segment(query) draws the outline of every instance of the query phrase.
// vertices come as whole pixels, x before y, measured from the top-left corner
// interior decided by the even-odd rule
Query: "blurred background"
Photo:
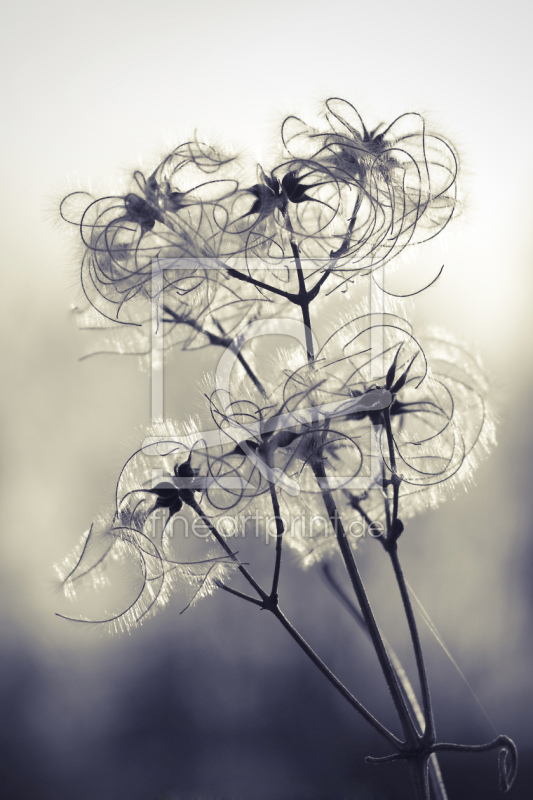
[[[454,142],[461,156],[462,217],[413,261],[425,276],[446,263],[440,281],[415,303],[418,318],[446,326],[479,349],[491,378],[499,420],[499,447],[479,471],[475,488],[411,523],[402,540],[407,577],[469,683],[470,689],[430,633],[424,629],[440,739],[480,744],[503,732],[517,740],[521,756],[519,778],[509,797],[529,799],[533,783],[532,679],[533,561],[531,472],[533,467],[531,320],[533,231],[530,62],[531,9],[513,0],[500,9],[457,1],[436,5],[413,0],[402,3],[280,2],[253,5],[242,1],[181,3],[161,1],[22,2],[3,10],[1,57],[3,64],[1,325],[2,329],[0,603],[0,782],[2,797],[41,800],[215,800],[407,800],[412,797],[407,770],[400,765],[366,766],[363,756],[385,754],[382,743],[327,686],[275,620],[226,595],[205,600],[182,615],[180,598],[130,636],[112,637],[61,621],[54,613],[69,611],[55,585],[52,566],[71,551],[96,514],[110,502],[120,466],[138,445],[140,427],[150,421],[150,377],[129,357],[106,356],[80,361],[88,334],[78,331],[69,307],[79,300],[79,271],[73,239],[58,221],[57,205],[66,192],[80,188],[113,193],[134,168],[154,165],[167,148],[195,132],[262,157],[287,112],[311,116],[328,95],[353,101],[370,127],[413,109],[425,114],[431,126]],[[281,585],[283,607],[331,667],[385,723],[396,725],[370,646],[313,571],[303,574],[288,562]],[[450,800],[498,797],[495,753],[441,758]],[[409,667],[410,655],[390,591],[390,578],[377,547],[363,546],[359,557],[381,623]],[[177,417],[194,411],[200,396],[193,386],[214,362],[190,353],[175,355],[183,381],[167,399],[167,413]]]

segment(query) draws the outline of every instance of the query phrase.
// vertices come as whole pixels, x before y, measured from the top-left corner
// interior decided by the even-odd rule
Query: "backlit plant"
[[[194,420],[157,422],[118,476],[114,512],[95,521],[76,552],[58,568],[66,594],[74,595],[79,584],[103,584],[118,565],[136,577],[134,596],[126,607],[94,623],[116,630],[129,630],[167,604],[175,591],[187,593],[187,605],[222,591],[273,614],[328,681],[390,746],[391,754],[368,762],[405,760],[411,768],[416,799],[447,797],[435,754],[442,751],[475,752],[497,748],[501,789],[509,790],[516,772],[516,747],[506,735],[480,746],[441,742],[437,736],[426,669],[410,595],[398,556],[407,520],[421,510],[434,507],[470,481],[478,463],[496,442],[487,386],[479,361],[447,333],[414,331],[399,300],[380,290],[390,262],[405,250],[439,235],[456,213],[457,158],[451,144],[428,130],[419,114],[404,114],[392,123],[369,131],[351,103],[332,97],[315,127],[291,116],[282,125],[277,161],[258,166],[194,139],[179,146],[147,176],[136,172],[125,194],[96,198],[77,192],[63,200],[61,216],[78,227],[82,243],[81,281],[88,307],[114,323],[108,335],[118,349],[147,349],[152,324],[168,358],[173,348],[219,348],[222,358],[205,394],[205,413]],[[401,725],[402,737],[396,736],[361,703],[318,656],[280,609],[279,579],[287,547],[296,553],[303,567],[318,565],[370,637]],[[380,633],[356,560],[356,543],[362,526],[392,564],[411,636],[421,693],[420,706],[396,657]],[[253,564],[242,563],[234,545],[235,532],[249,533],[267,532],[272,543],[271,578],[265,586],[254,577]],[[254,348],[258,340],[277,332],[296,340],[268,366]],[[349,316],[332,318],[330,297],[346,293],[352,303]],[[347,582],[340,582],[331,565],[342,563]]]

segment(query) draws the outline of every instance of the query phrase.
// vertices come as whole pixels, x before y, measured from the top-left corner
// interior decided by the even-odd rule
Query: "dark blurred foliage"
[[[412,800],[410,778],[404,765],[366,766],[364,756],[387,754],[385,746],[330,689],[270,617],[223,595],[216,606],[203,605],[179,618],[176,605],[130,637],[99,640],[95,632],[73,633],[70,646],[42,648],[37,642],[13,640],[0,655],[2,712],[0,774],[1,798],[12,800],[262,800]],[[321,604],[315,619],[297,599],[289,604],[306,635],[318,642],[320,652],[380,716],[392,715],[367,643],[356,630],[352,638],[350,621],[317,581]],[[446,755],[440,758],[450,800],[491,800],[499,797],[495,755]],[[452,677],[454,671],[441,660],[441,675],[433,675],[438,719],[452,712],[455,740],[476,742],[491,738],[470,697]],[[513,800],[527,800],[531,795],[533,760],[527,748],[521,748],[519,778],[509,797]],[[523,722],[510,731],[520,744]],[[86,636],[93,636],[99,646],[91,648]],[[456,693],[446,694],[450,684]]]

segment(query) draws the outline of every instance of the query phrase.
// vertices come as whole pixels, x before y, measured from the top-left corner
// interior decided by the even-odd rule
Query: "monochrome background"
[[[445,326],[480,351],[491,379],[499,421],[499,447],[479,470],[476,487],[410,523],[402,540],[407,576],[496,729],[516,739],[521,753],[520,776],[510,798],[529,798],[533,779],[531,752],[533,573],[532,502],[533,432],[530,396],[533,386],[532,332],[533,172],[530,35],[533,13],[515,0],[500,6],[460,2],[282,2],[117,0],[22,2],[4,9],[0,53],[3,64],[0,325],[2,330],[0,600],[0,783],[3,797],[60,800],[171,800],[335,800],[339,798],[409,800],[411,785],[401,766],[369,767],[363,756],[385,754],[382,744],[340,701],[273,620],[228,596],[209,598],[180,616],[180,598],[130,636],[110,637],[63,622],[54,613],[69,611],[54,582],[53,565],[71,551],[98,511],[111,501],[116,475],[150,419],[150,376],[129,357],[103,356],[80,361],[90,334],[78,330],[70,307],[81,299],[75,239],[57,219],[61,196],[78,188],[114,193],[134,168],[149,168],[170,147],[194,132],[263,157],[287,113],[311,117],[329,95],[353,101],[370,127],[413,109],[424,113],[432,127],[454,141],[461,157],[462,217],[431,245],[412,255],[413,268],[422,281],[446,264],[439,282],[415,302],[418,319]],[[293,563],[283,572],[282,603],[324,658],[376,714],[394,725],[393,714],[369,646],[313,573],[302,574]],[[427,629],[424,635],[441,739],[476,743],[493,739],[495,732],[458,672]],[[492,755],[442,757],[450,800],[498,798],[496,758]],[[165,406],[170,417],[193,413],[202,395],[194,386],[216,362],[210,355],[176,354],[176,376]],[[361,563],[382,624],[408,665],[387,575],[369,542],[361,545]]]

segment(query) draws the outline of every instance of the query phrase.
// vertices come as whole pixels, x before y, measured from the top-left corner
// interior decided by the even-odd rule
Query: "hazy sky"
[[[462,163],[464,216],[424,254],[431,276],[443,262],[447,265],[440,282],[419,304],[424,314],[476,340],[500,387],[519,395],[531,379],[529,351],[531,277],[532,149],[529,142],[533,112],[529,96],[531,13],[522,2],[507,3],[504,8],[461,2],[442,3],[272,2],[267,4],[198,2],[85,2],[20,3],[5,9],[0,54],[4,69],[1,218],[3,355],[6,380],[2,400],[7,487],[11,490],[24,474],[38,493],[42,528],[34,552],[48,563],[61,556],[73,530],[82,530],[98,504],[91,491],[79,493],[79,458],[83,458],[84,477],[102,493],[135,439],[134,426],[147,421],[149,411],[147,379],[131,364],[77,362],[84,345],[67,310],[79,293],[76,255],[66,231],[56,222],[58,201],[68,189],[91,187],[108,192],[135,167],[154,164],[170,143],[194,131],[244,147],[261,157],[286,113],[313,114],[328,95],[344,96],[360,108],[371,126],[411,109],[427,112],[430,123],[457,144]],[[11,502],[12,526],[28,525],[17,504]],[[50,551],[50,528],[61,499],[64,514],[54,524],[55,550]],[[4,542],[16,566],[19,539]]]
[[[62,234],[51,227],[50,219],[64,190],[80,185],[106,189],[141,163],[151,165],[171,142],[196,130],[261,156],[285,113],[313,113],[325,97],[336,94],[352,101],[373,124],[408,110],[427,111],[430,123],[456,143],[462,162],[461,184],[466,194],[464,221],[446,241],[447,274],[442,281],[441,297],[453,302],[460,326],[470,318],[487,344],[497,350],[522,328],[518,322],[531,286],[527,266],[531,242],[528,227],[532,151],[528,141],[532,113],[528,89],[530,73],[529,40],[532,13],[521,1],[489,6],[455,1],[436,5],[423,2],[277,2],[254,4],[243,2],[120,2],[15,3],[4,11],[1,55],[5,76],[2,175],[8,190],[2,194],[4,273],[15,294],[30,272],[42,293],[56,280],[64,288],[75,281]],[[444,244],[439,239],[435,259],[441,261]],[[29,265],[20,270],[21,249]]]

